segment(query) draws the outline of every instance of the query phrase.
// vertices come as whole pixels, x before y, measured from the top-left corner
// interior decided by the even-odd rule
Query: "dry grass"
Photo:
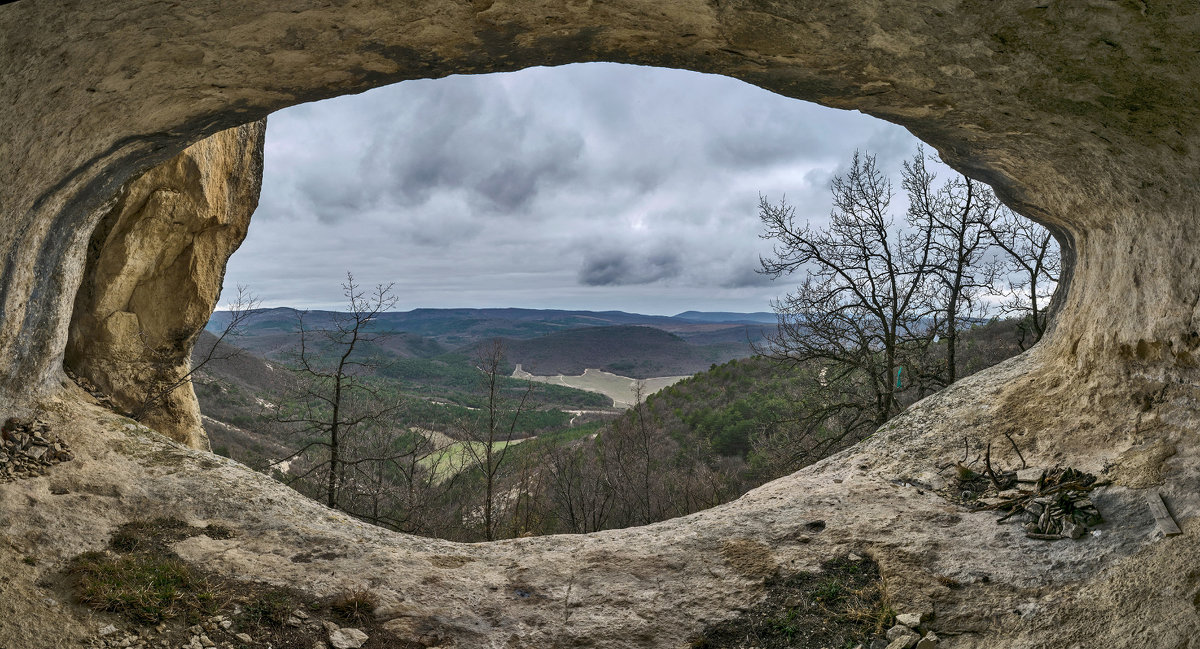
[[[895,612],[890,603],[885,583],[879,575],[878,566],[868,558],[846,558],[826,560],[820,573],[801,573],[766,581],[767,598],[737,618],[710,627],[692,643],[693,649],[717,649],[751,647],[762,649],[823,649],[870,644],[871,640],[881,635],[895,623]]]
[[[342,594],[334,598],[329,605],[330,610],[345,621],[353,623],[360,624],[373,618],[375,609],[378,604],[378,599],[372,592],[365,590],[359,590]]]

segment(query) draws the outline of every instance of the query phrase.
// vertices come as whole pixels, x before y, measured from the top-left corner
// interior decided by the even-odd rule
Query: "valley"
[[[629,416],[629,408],[638,406],[639,385],[642,400],[718,364],[750,356],[769,328],[749,314],[697,315],[693,318],[649,316],[619,312],[574,312],[509,309],[423,310],[378,315],[357,351],[354,380],[364,391],[345,405],[355,418],[375,408],[387,414],[341,434],[339,452],[355,476],[345,478],[344,492],[351,501],[370,499],[372,512],[386,499],[389,508],[413,509],[416,498],[444,514],[392,524],[397,529],[466,540],[478,538],[478,526],[465,525],[482,484],[494,479],[517,498],[549,485],[513,487],[513,479],[550,480],[539,467],[566,453],[585,457],[601,433]],[[298,347],[303,340],[309,363],[330,363],[338,353],[318,331],[331,327],[342,315],[332,312],[300,312],[289,309],[255,310],[217,345],[217,337],[229,323],[227,312],[217,312],[194,350],[195,388],[213,451],[270,474],[317,499],[324,495],[309,475],[320,475],[329,433],[296,422],[304,419],[329,420],[328,408],[305,401],[315,387],[299,368]],[[492,343],[502,345],[504,357],[494,377],[487,374],[478,352]],[[539,534],[560,528],[560,522],[543,521]],[[407,491],[406,503],[396,501],[395,490]],[[367,459],[384,458],[363,474]],[[356,502],[346,502],[340,507],[356,514]],[[387,524],[379,515],[372,522]]]
[[[588,312],[453,309],[381,314],[371,322],[355,352],[355,371],[346,377],[356,394],[341,405],[337,507],[369,522],[411,533],[465,541],[618,528],[664,520],[717,505],[857,442],[861,436],[806,425],[806,413],[821,412],[831,384],[827,375],[814,365],[782,364],[753,354],[770,330],[752,314],[693,314],[688,318]],[[328,377],[316,382],[298,367],[297,345],[304,340],[307,363],[324,366],[338,358],[336,345],[321,331],[345,315],[271,308],[251,313],[236,333],[214,347],[225,314],[218,313],[194,351],[195,387],[213,451],[269,474],[313,498],[325,501],[329,458]],[[1012,322],[975,325],[967,332],[961,371],[970,373],[1016,353]]]

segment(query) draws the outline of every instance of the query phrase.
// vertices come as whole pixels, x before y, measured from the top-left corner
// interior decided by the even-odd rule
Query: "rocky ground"
[[[249,588],[292,588],[306,601],[321,602],[348,592],[368,592],[373,600],[369,646],[544,647],[693,647],[724,625],[735,624],[771,598],[771,586],[803,574],[826,574],[829,559],[854,555],[876,566],[893,613],[917,615],[919,632],[935,634],[941,647],[1200,647],[1200,553],[1195,550],[1200,489],[1193,414],[1182,406],[1126,407],[1124,402],[1068,421],[1049,411],[1046,420],[1012,419],[1012,398],[1039,405],[1013,388],[1028,384],[1023,356],[965,380],[911,409],[861,445],[715,509],[645,527],[580,536],[557,536],[468,545],[390,533],[327,509],[230,460],[182,447],[95,404],[79,389],[46,403],[37,419],[48,427],[40,437],[67,443],[74,458],[0,487],[0,647],[72,647],[156,638],[126,617],[81,606],[71,584],[70,567],[85,552],[111,553],[124,525],[163,518],[180,521],[190,529],[223,529],[230,534],[199,533],[167,538],[161,547],[191,569]],[[198,621],[202,633],[173,637],[181,646],[238,642],[220,623],[242,624],[231,607]],[[964,499],[960,464],[977,474],[1017,477],[1022,464],[1047,470],[1041,481],[985,486]],[[1095,482],[1081,486],[1068,479],[1069,502],[1044,492],[1056,466],[1094,475]],[[1159,497],[1183,534],[1165,537],[1148,502]],[[1057,526],[1030,528],[1031,505],[1058,507]],[[1087,532],[1076,538],[1063,528],[1076,510]],[[887,645],[925,637],[896,630]],[[333,640],[321,625],[312,642]],[[316,620],[328,614],[306,608]]]

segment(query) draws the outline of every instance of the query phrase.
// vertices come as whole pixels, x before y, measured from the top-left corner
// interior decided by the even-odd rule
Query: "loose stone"
[[[355,628],[342,628],[332,631],[329,635],[329,642],[333,649],[359,649],[370,637],[364,632]]]
[[[911,629],[915,629],[920,625],[922,616],[920,614],[912,613],[904,613],[896,616],[896,621],[901,624]]]

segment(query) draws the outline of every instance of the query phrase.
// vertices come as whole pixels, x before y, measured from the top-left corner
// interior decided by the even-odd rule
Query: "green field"
[[[479,455],[483,456],[484,442],[476,441],[455,441],[419,459],[418,463],[433,473],[435,482],[439,484],[463,471],[471,468],[473,460],[468,445],[476,450]],[[493,443],[493,452],[497,452],[507,446],[521,443],[531,438],[523,438],[510,441],[501,441]]]

